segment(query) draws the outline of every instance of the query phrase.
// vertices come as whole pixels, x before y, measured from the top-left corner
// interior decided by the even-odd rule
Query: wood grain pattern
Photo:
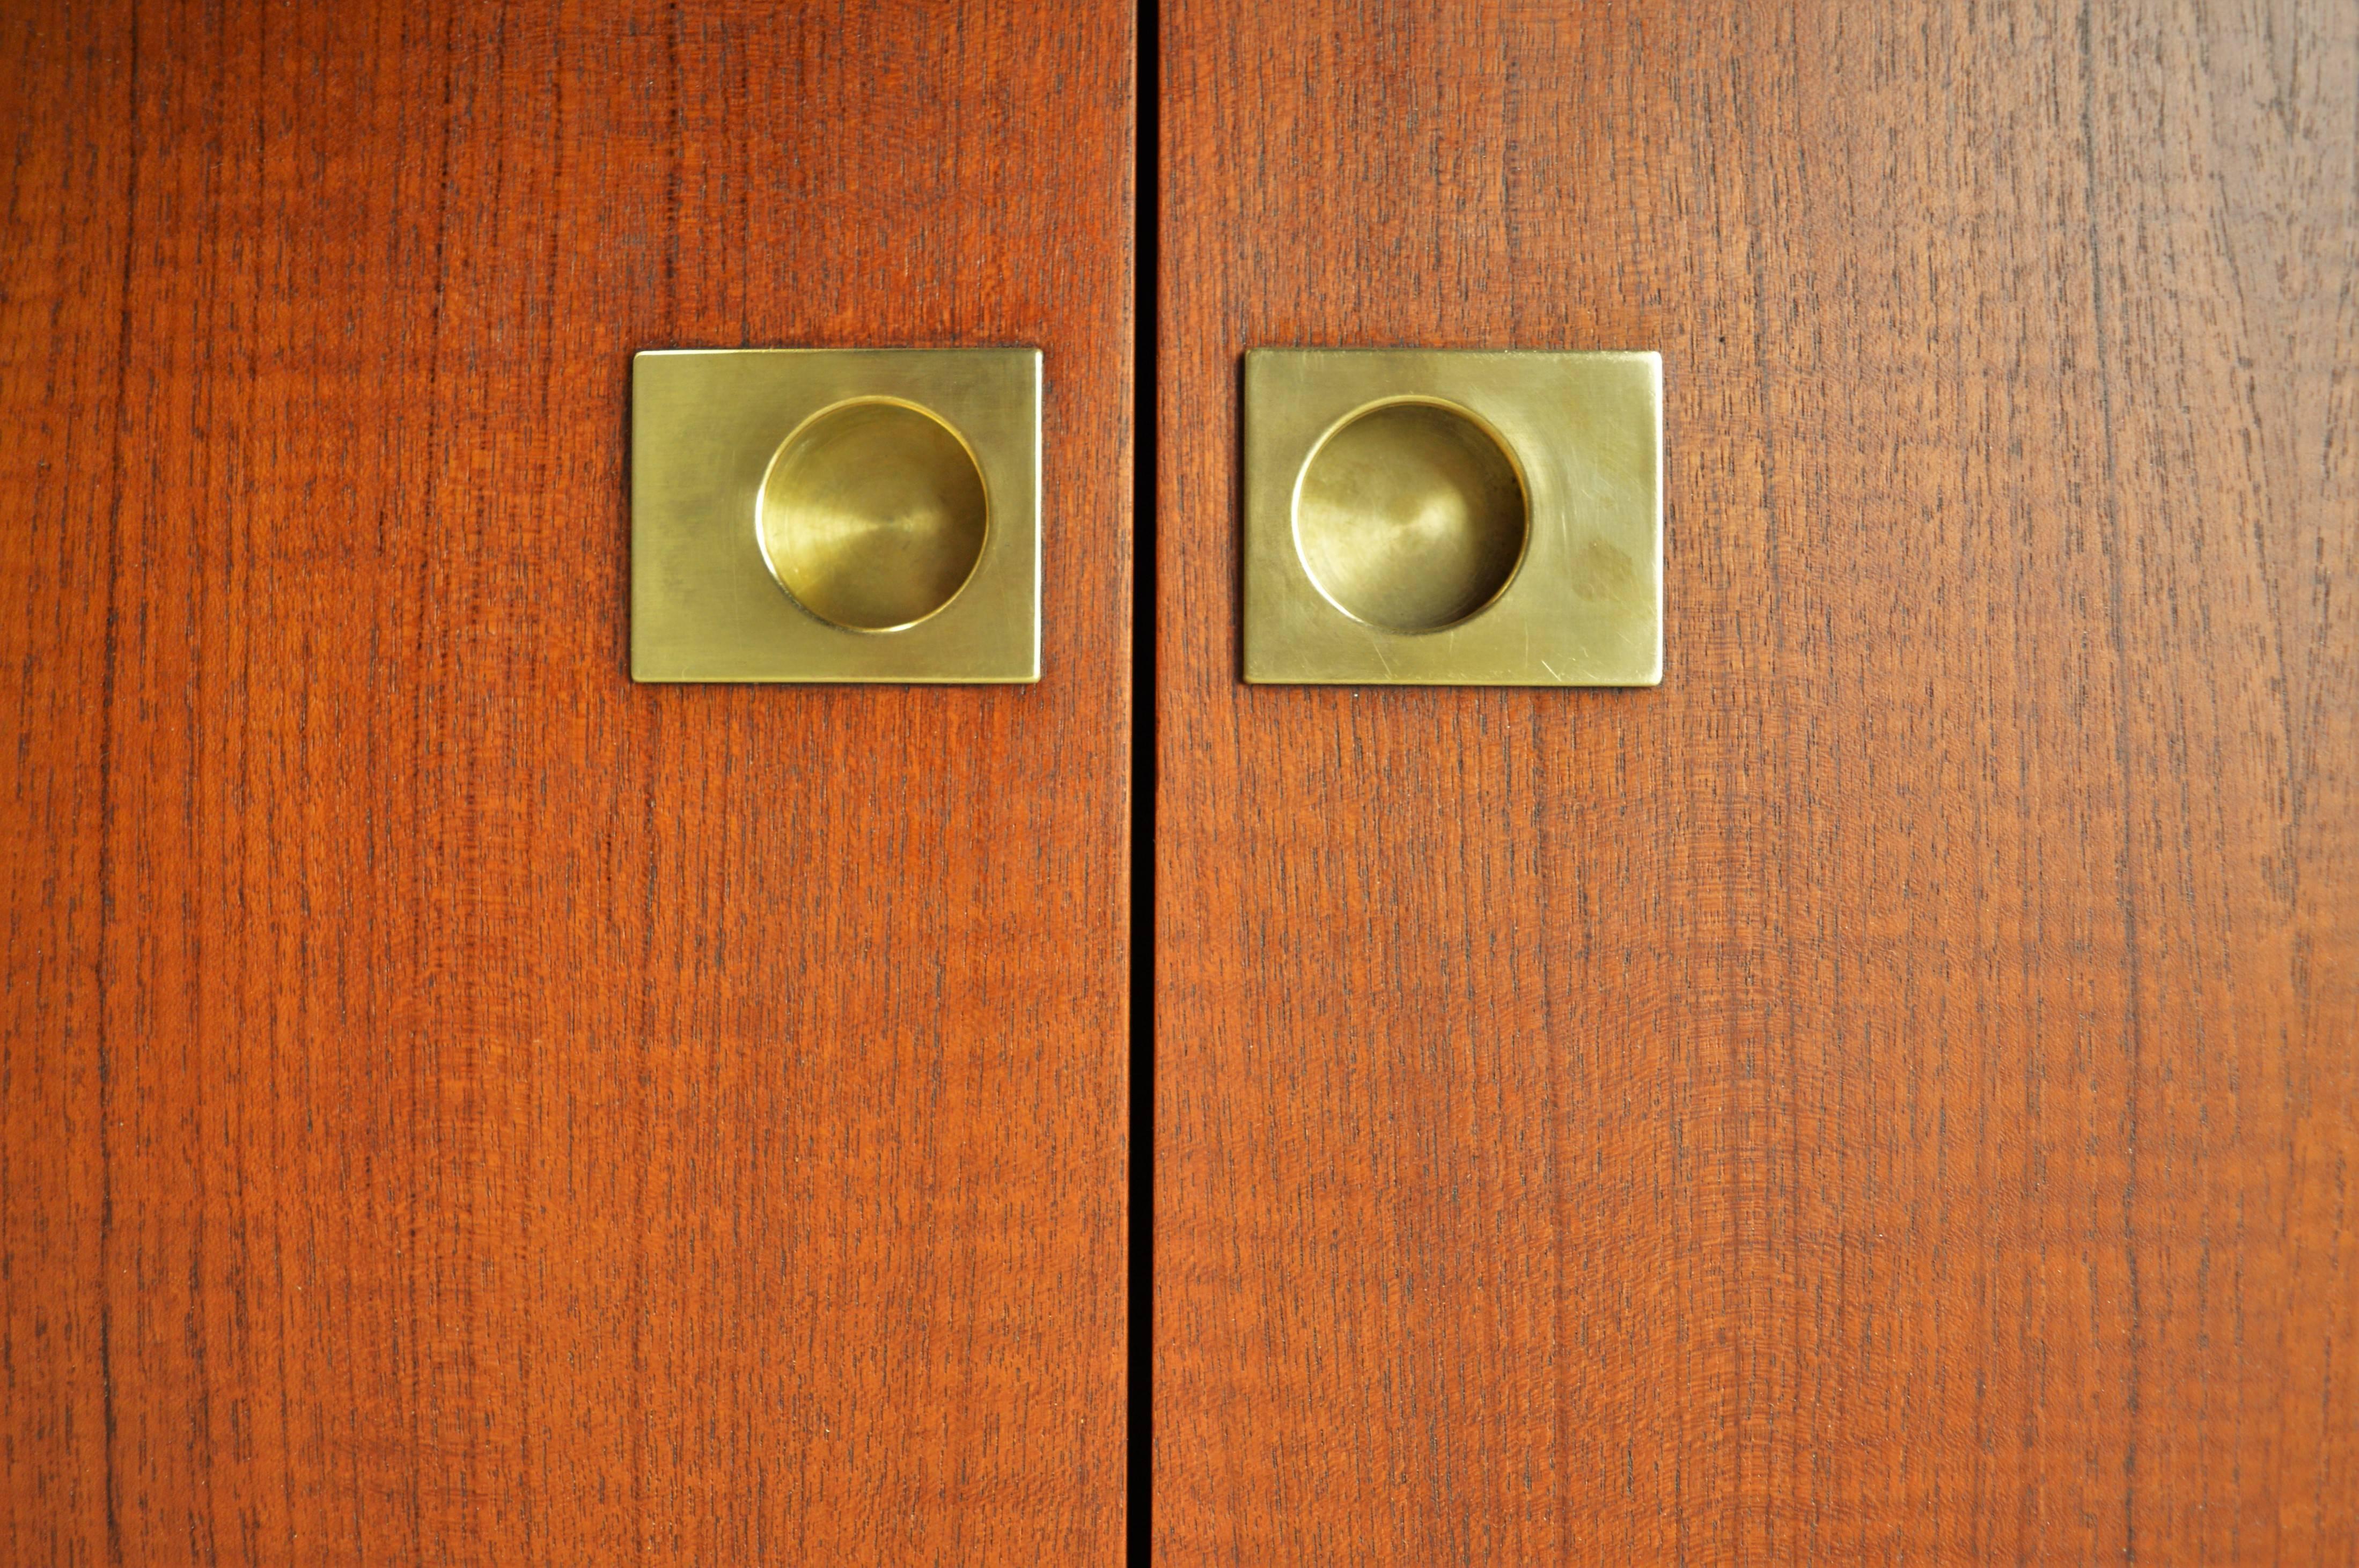
[[[0,25],[0,138],[9,179],[0,263],[0,804],[6,1007],[0,1023],[0,1559],[12,1563],[1113,1563],[1122,1535],[1132,17],[1101,0],[1061,6],[1053,30],[992,5],[11,5]],[[625,676],[628,355],[647,345],[1036,343],[1046,350],[1047,678],[1032,690],[634,688]]]
[[[1404,6],[1169,0],[1163,15],[1156,1530],[1163,1563],[2352,1563],[2359,1551],[2359,11],[2343,5],[1523,4]],[[1245,689],[1235,679],[1238,354],[1258,344],[1660,348],[1668,365],[1669,681],[1639,692]]]

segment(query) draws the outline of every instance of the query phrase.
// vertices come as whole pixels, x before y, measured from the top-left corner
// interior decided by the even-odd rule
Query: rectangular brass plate
[[[1039,677],[1039,352],[1012,349],[675,350],[644,352],[634,358],[632,522],[632,671],[639,681],[1031,682]]]
[[[1261,349],[1245,355],[1244,668],[1256,683],[1578,686],[1650,686],[1662,680],[1661,370],[1656,353]]]

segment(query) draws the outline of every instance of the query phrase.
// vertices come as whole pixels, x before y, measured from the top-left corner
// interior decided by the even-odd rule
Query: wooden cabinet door
[[[2359,10],[2347,5],[1483,4],[1369,7],[1166,0],[1162,15],[1155,1529],[1165,1564],[2349,1563],[2359,1555]],[[1261,344],[1659,349],[1668,389],[1667,681],[1649,691],[1245,688],[1236,642],[1240,352]]]
[[[1123,1473],[1132,16],[1103,0],[1060,5],[1054,26],[985,5],[15,5],[0,21],[0,928],[7,986],[0,1025],[0,1559],[11,1563],[1103,1563],[1120,1557]],[[636,687],[626,676],[629,356],[649,346],[1030,344],[1045,350],[1045,678],[1031,689]]]

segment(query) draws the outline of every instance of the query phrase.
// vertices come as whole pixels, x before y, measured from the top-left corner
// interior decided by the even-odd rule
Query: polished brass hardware
[[[1255,683],[1638,686],[1660,681],[1662,573],[1660,359],[1654,353],[1260,349],[1245,355],[1245,677]]]
[[[1039,354],[1028,349],[978,350],[681,350],[644,352],[634,359],[632,667],[647,681],[1029,682],[1039,672]]]
[[[834,405],[809,419],[781,443],[765,475],[757,509],[761,550],[773,575],[805,609],[833,625],[867,631],[902,630],[938,612],[962,590],[979,561],[987,534],[987,505],[980,470],[963,442],[937,417],[904,402],[870,398]]]
[[[1369,625],[1395,632],[1429,632],[1459,623],[1489,604],[1510,582],[1526,551],[1529,509],[1522,481],[1497,437],[1463,410],[1436,402],[1391,400],[1351,416],[1316,446],[1302,467],[1294,503],[1295,543],[1310,578],[1338,608]],[[1375,513],[1430,520],[1425,528],[1368,526]]]

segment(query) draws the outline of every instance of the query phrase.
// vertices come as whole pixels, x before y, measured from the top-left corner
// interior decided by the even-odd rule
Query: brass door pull
[[[634,359],[632,672],[641,681],[1033,682],[1039,675],[1039,353],[1030,349],[648,351]]]
[[[1651,686],[1662,679],[1661,365],[1656,353],[1263,349],[1245,355],[1244,664],[1246,681],[1262,683],[1590,686]]]

